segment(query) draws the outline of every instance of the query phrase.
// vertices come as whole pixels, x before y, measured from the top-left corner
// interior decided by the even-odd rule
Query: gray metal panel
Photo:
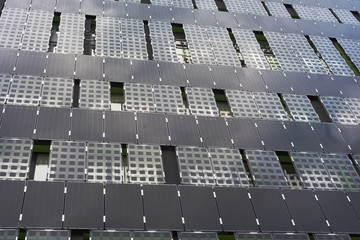
[[[326,22],[315,22],[316,25],[320,30],[323,35],[323,36],[337,38],[341,38],[341,35],[337,28],[336,28],[334,23]]]
[[[28,228],[62,228],[62,218],[64,202],[64,193],[65,183],[55,182],[39,182],[29,181],[27,184],[27,191],[25,197],[23,209],[22,213],[23,217],[21,223],[21,227]]]
[[[294,19],[281,18],[277,18],[277,22],[282,31],[283,32],[287,33],[291,33],[302,34],[300,29],[296,24]]]
[[[100,57],[89,56],[81,55],[77,55],[76,66],[75,70],[76,72],[75,77],[81,79],[85,79],[102,80],[103,78],[103,59]]]
[[[27,230],[26,235],[26,239],[29,240],[67,240],[69,239],[71,234],[70,230]]]
[[[341,76],[333,76],[334,79],[337,86],[343,94],[344,97],[356,98],[360,98],[360,86],[355,81],[353,77]]]
[[[191,9],[183,8],[173,8],[172,13],[174,20],[173,22],[177,23],[190,24],[195,24],[195,20]]]
[[[274,233],[273,235],[273,239],[276,240],[308,240],[310,239],[308,235],[309,234],[303,233],[296,233],[292,234],[280,233]]]
[[[133,19],[149,20],[149,16],[148,5],[146,4],[136,4],[128,3],[127,6],[127,12],[128,16],[126,17]]]
[[[329,221],[330,227],[333,232],[339,232],[354,233],[359,232],[360,226],[360,221],[353,209],[344,192],[338,191],[314,191],[317,196],[321,207],[327,220]]]
[[[171,114],[167,115],[168,121],[169,133],[171,137],[171,145],[175,145],[176,146],[180,145],[201,146],[199,131],[197,125],[196,120],[194,116],[180,115],[169,115]]]
[[[170,85],[183,86],[187,86],[187,81],[186,83],[187,78],[182,64],[177,63],[165,62],[158,62],[159,64],[159,69],[161,81],[162,84]]]
[[[198,25],[207,26],[217,26],[217,24],[213,11],[204,10],[198,9],[194,9],[193,12],[195,20]]]
[[[261,75],[265,83],[265,84],[270,92],[279,93],[292,93],[291,87],[290,86],[282,71],[265,70],[261,70]]]
[[[263,31],[280,32],[280,27],[277,23],[274,17],[268,16],[256,16],[256,19],[261,28],[262,32]]]
[[[346,195],[350,198],[352,207],[353,207],[359,219],[360,219],[360,192],[346,192]]]
[[[137,114],[137,131],[139,139],[139,143],[151,143],[167,145],[169,144],[169,140],[165,114],[138,113]]]
[[[134,79],[133,81],[140,83],[154,84],[158,84],[160,83],[159,76],[159,72],[156,61],[132,61],[132,72]]]
[[[43,139],[47,140],[49,139],[66,140],[69,138],[70,122],[70,109],[64,108],[55,108],[41,107],[39,113],[36,130],[35,139]]]
[[[297,151],[308,151],[321,152],[322,150],[320,146],[320,143],[315,133],[311,128],[311,127],[308,123],[294,122],[284,122],[285,127],[286,125],[286,130],[290,138],[294,145],[294,149]]]
[[[235,235],[235,239],[238,240],[271,240],[273,239],[271,234],[269,233],[259,233],[254,232],[250,233],[238,233]]]
[[[258,132],[256,128],[253,120],[249,119],[242,119],[228,118],[227,120],[230,132],[233,140],[234,140],[234,144],[237,149],[263,149],[263,146]]]
[[[83,14],[90,15],[101,15],[102,17],[103,11],[103,1],[101,0],[82,0],[81,3],[81,11]]]
[[[126,9],[125,2],[105,1],[104,4],[104,16],[107,16],[121,18],[125,18],[126,16]]]
[[[204,117],[200,116],[202,117],[198,117],[198,122],[199,126],[200,134],[202,138],[204,147],[205,146],[226,147],[232,147],[231,137],[230,137],[228,129],[225,122],[224,118],[220,117]]]
[[[186,64],[185,67],[186,67],[185,71],[186,71],[187,78],[189,81],[189,86],[204,87],[214,87],[214,85],[210,70],[209,70],[208,66],[202,65],[194,65]]]
[[[291,221],[289,213],[284,200],[282,198],[280,190],[276,189],[262,189],[250,188],[249,191],[251,195],[251,201],[252,201],[256,216],[258,217],[261,231],[272,231],[293,232],[294,228]]]
[[[264,143],[265,149],[270,150],[289,150],[289,151],[293,150],[293,148],[290,142],[290,140],[285,129],[280,121],[264,120],[255,120],[260,136]]]
[[[135,118],[134,113],[128,112],[106,111],[105,112],[104,128],[105,136],[105,141],[108,142],[134,143],[136,143],[136,129]]]
[[[299,27],[304,35],[321,35],[321,31],[318,28],[314,23],[313,21],[304,20],[300,19],[297,19],[296,22]]]
[[[71,124],[71,140],[77,140],[98,141],[102,141],[103,137],[103,112],[99,110],[89,110],[77,109],[73,109],[72,113]]]
[[[305,73],[293,72],[285,72],[285,73],[290,85],[293,89],[295,93],[306,95],[317,95],[317,93],[315,90],[315,88],[310,80]]]
[[[129,231],[116,231],[98,230],[94,230],[90,231],[90,238],[93,240],[112,240],[116,239],[127,240],[131,240],[131,232]]]
[[[22,208],[24,193],[25,182],[21,181],[0,181],[0,211],[4,217],[0,218],[0,226],[6,228],[17,228],[19,224],[19,218]]]
[[[125,59],[109,58],[105,58],[104,71],[105,75],[105,79],[110,82],[130,82],[131,80],[131,69],[130,60]],[[105,2],[105,4],[107,3],[109,2]]]
[[[309,190],[289,190],[283,189],[282,191],[285,197],[285,200],[290,213],[295,222],[297,231],[304,232],[328,232],[329,229],[326,223],[325,218],[319,205],[314,196],[313,192]]]
[[[19,8],[28,9],[30,6],[31,0],[7,0],[5,4],[7,8]]]
[[[160,185],[156,186],[147,185],[143,186],[144,196],[143,194],[144,202],[144,209],[146,220],[146,226],[147,230],[183,230],[182,217],[179,198],[177,194],[177,187],[169,185]]]
[[[235,16],[241,28],[255,30],[255,31],[259,31],[261,30],[259,25],[253,15],[244,14],[240,13],[235,13]]]
[[[105,212],[106,220],[105,225],[106,229],[134,229],[140,230],[144,229],[143,216],[143,208],[141,192],[140,185],[134,184],[129,185],[123,184],[106,184],[105,207]]]
[[[224,231],[259,231],[258,227],[256,223],[255,215],[249,198],[246,189],[240,188],[225,188],[215,187],[216,199]]]
[[[151,232],[146,231],[141,232],[139,231],[137,232],[133,232],[132,235],[132,239],[137,240],[151,240],[155,239],[162,240],[172,240],[172,233],[170,232],[161,231]]]
[[[243,89],[245,90],[254,91],[261,91],[265,92],[266,90],[264,82],[258,70],[257,69],[247,68],[235,68],[237,72],[237,74]]]
[[[10,74],[12,73],[15,66],[18,51],[14,50],[6,49],[1,49],[0,52],[0,72],[3,73]]]
[[[238,23],[233,14],[227,12],[215,11],[215,17],[217,21],[219,26],[224,27],[231,28],[238,27],[239,24]]]
[[[208,187],[179,186],[182,209],[183,214],[185,222],[185,227],[186,231],[194,230],[204,230],[221,231],[221,227],[215,199],[214,197],[212,188]]]
[[[351,147],[351,151],[354,153],[360,153],[360,128],[359,126],[343,125],[339,125],[341,124],[337,125],[340,129],[341,130],[341,134],[344,138],[349,146]]]
[[[226,89],[241,89],[239,80],[238,79],[233,67],[221,66],[210,66],[212,76],[216,84],[215,88]]]
[[[18,74],[34,75],[41,76],[44,74],[44,70],[46,65],[46,60],[47,62],[46,56],[47,54],[43,52],[34,52],[20,51],[20,53],[16,64],[16,68],[15,73]]]
[[[327,123],[313,123],[311,124],[321,143],[323,147],[323,151],[327,152],[338,153],[338,152],[343,153],[349,153],[350,151],[344,139],[338,130],[336,125],[335,124]]]
[[[96,183],[83,183],[67,182],[67,189],[65,201],[65,205],[64,216],[65,214],[64,228],[79,229],[99,229],[104,227],[103,219],[104,213],[104,202],[103,185]]]
[[[179,235],[179,240],[218,240],[218,238],[217,233],[211,232],[179,232],[178,237]]]
[[[46,76],[57,77],[72,78],[74,77],[75,61],[75,55],[71,54],[61,54],[49,53],[46,70]]]
[[[170,22],[172,20],[172,16],[170,10],[170,8],[165,6],[161,6],[151,5],[149,9],[149,14],[151,18],[151,20],[160,21]]]
[[[316,95],[331,96],[341,96],[341,95],[340,91],[336,85],[334,79],[333,81],[329,75],[317,74],[311,74],[309,75],[314,86],[318,91],[318,94]]]
[[[330,234],[315,234],[313,235],[315,240],[349,240],[352,238],[349,235],[345,234],[332,234],[328,233]]]
[[[51,12],[54,11],[56,4],[56,0],[45,0],[47,1],[41,0],[32,0],[31,5],[31,9],[36,10],[42,10]]]
[[[360,37],[360,33],[356,31],[356,30],[352,25],[344,24],[337,24],[336,27],[344,38],[351,39],[359,39]]]
[[[18,238],[18,230],[12,229],[4,229],[0,230],[0,239],[5,240],[17,240]]]
[[[79,13],[80,5],[80,0],[64,0],[57,2],[56,10],[60,12],[73,13]]]
[[[0,132],[0,136],[17,137],[23,137],[32,138],[33,136],[36,120],[36,116],[37,108],[35,107],[20,106],[12,105],[7,105],[6,108],[1,125]]]

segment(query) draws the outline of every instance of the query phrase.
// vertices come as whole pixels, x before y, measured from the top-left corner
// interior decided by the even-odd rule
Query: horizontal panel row
[[[357,215],[360,208],[359,202],[360,194],[355,192],[292,190],[243,188],[199,187],[166,185],[148,186],[115,184],[75,183],[71,182],[67,183],[0,181],[0,208],[5,218],[0,219],[0,227],[15,228],[96,229],[149,230],[223,231],[282,232],[324,232],[359,233],[360,221]]]

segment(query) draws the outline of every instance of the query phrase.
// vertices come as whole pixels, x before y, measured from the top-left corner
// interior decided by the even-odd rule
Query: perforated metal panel
[[[103,143],[88,143],[87,160],[87,180],[95,182],[114,182],[119,183],[123,182],[123,168],[122,163],[121,144]]]
[[[272,240],[272,238],[271,234],[263,233],[255,233],[251,234],[243,233],[237,233],[235,236],[236,240]]]
[[[333,121],[337,123],[347,124],[351,124],[355,125],[360,123],[358,121],[346,103],[342,98],[338,97],[328,97],[322,96],[324,97],[320,97],[321,102],[322,102]]]
[[[177,155],[180,174],[181,182],[183,184],[206,185],[215,185],[214,175],[211,163],[208,152],[206,148],[196,147],[192,147],[178,146],[176,149]]]
[[[253,96],[250,92],[234,90],[226,90],[226,93],[227,99],[231,108],[232,114],[233,112],[234,117],[242,117],[257,118],[261,118],[261,115],[259,110],[256,104]]]
[[[26,105],[32,105],[37,106],[39,103],[41,93],[42,83],[42,78],[40,77],[24,76],[14,76],[13,81],[10,88],[8,100],[7,101],[8,103]]]
[[[83,52],[84,34],[68,33],[59,32],[58,37],[57,44],[55,48],[54,47],[54,52],[59,53],[68,53],[79,54],[83,54]]]
[[[175,86],[163,85],[154,85],[154,93],[155,107],[157,112],[163,112],[181,114],[185,114],[185,110],[183,102],[180,88]]]
[[[217,5],[216,7],[215,1],[209,0],[198,0],[196,1],[196,5],[199,9],[210,10],[217,10]]]
[[[209,152],[211,160],[215,175],[217,185],[222,186],[249,186],[249,183],[247,175],[242,159],[241,155],[239,151],[235,149],[215,148],[209,148]]]
[[[276,94],[273,93],[255,92],[253,94],[257,106],[260,112],[262,117],[266,119],[270,119],[287,120],[288,118],[287,114],[284,109],[279,98]]]
[[[303,233],[288,234],[284,233],[274,233],[273,236],[274,240],[309,240],[309,236],[307,234]]]
[[[126,83],[124,84],[125,96],[125,104],[126,110],[131,111],[151,112],[155,112],[154,99],[152,87],[151,85],[140,84],[136,83]]]
[[[129,181],[132,183],[160,184],[165,182],[163,166],[161,156],[161,150],[159,146],[151,145],[137,145],[129,144],[128,147],[129,174]]]
[[[8,229],[10,230],[1,229],[0,232],[0,238],[3,240],[16,240],[18,236],[18,231],[16,230]]]
[[[344,100],[350,109],[353,114],[354,114],[358,121],[360,121],[360,99],[356,98],[344,98]]]
[[[61,181],[68,180],[72,181],[77,180],[85,180],[86,158],[86,143],[82,142],[53,141],[51,147],[51,151],[49,161],[49,175],[48,180],[55,181]]]
[[[244,6],[246,9],[248,14],[257,15],[269,16],[268,15],[268,14],[263,6],[261,2],[254,0],[246,0],[248,1],[243,1]]]
[[[230,12],[245,13],[247,13],[246,9],[243,3],[243,1],[231,0],[224,0],[225,4],[226,4],[227,8]]]
[[[283,94],[283,97],[289,110],[290,110],[291,114],[295,121],[316,122],[320,122],[319,116],[318,116],[316,112],[312,106],[310,101],[307,97],[303,95],[287,94]]]
[[[101,56],[118,57],[123,57],[122,51],[120,22],[118,18],[108,17],[97,17],[96,20],[96,37],[95,35],[96,48],[95,50],[97,55]]]
[[[218,116],[219,112],[215,101],[214,94],[211,89],[199,88],[190,87],[186,88],[187,99],[189,104],[189,108],[192,114],[195,115],[214,116]]]
[[[176,46],[174,41],[168,40],[170,41],[156,40],[152,40],[151,45],[152,45],[153,55],[154,59],[156,60],[163,61],[176,62],[178,61],[178,57],[176,51]]]
[[[28,230],[26,234],[26,239],[31,240],[68,240],[70,237],[70,231],[66,230]]]
[[[91,239],[94,240],[114,240],[118,239],[125,240],[130,240],[131,238],[131,233],[126,231],[108,231],[98,230],[94,230],[90,232]]]
[[[73,80],[69,79],[55,78],[45,78],[42,90],[42,95],[40,103],[40,105],[44,106],[55,107],[71,107],[72,102],[73,88]]]
[[[359,25],[360,24],[359,22],[349,10],[342,9],[338,9],[334,8],[332,10],[341,21],[342,22],[346,24],[357,25]]]
[[[349,240],[351,239],[349,235],[343,234],[314,234],[315,239],[318,240]]]
[[[49,46],[49,42],[50,36],[51,34],[49,30],[48,30],[27,29],[26,29],[22,38],[21,49],[23,50],[36,51],[40,51],[45,52],[48,50]]]
[[[306,188],[317,189],[333,189],[335,188],[332,182],[332,180],[327,171],[318,154],[317,153],[297,152],[290,152],[290,156],[293,162],[294,166],[300,177],[303,183]]]
[[[5,101],[6,100],[10,85],[11,75],[6,75],[0,74],[0,103],[4,103]]]
[[[266,5],[270,12],[272,16],[276,17],[280,17],[291,18],[291,16],[283,4],[284,3],[278,2],[266,2]]]
[[[100,109],[110,109],[110,88],[109,83],[105,81],[89,80],[83,80],[80,84],[80,92],[79,105],[81,108]]]
[[[199,233],[191,232],[180,232],[179,235],[179,240],[214,240],[218,240],[217,234],[215,233],[207,232],[209,233],[203,232]]]
[[[164,232],[158,231],[160,232],[133,232],[132,235],[132,239],[137,240],[172,240],[172,236],[171,232]]]
[[[288,187],[287,182],[275,152],[270,151],[252,150],[246,150],[245,152],[253,178],[255,185],[261,187]]]
[[[7,179],[12,180],[17,179],[24,180],[28,178],[28,173],[30,165],[31,157],[31,149],[32,141],[30,140],[1,139],[0,139],[0,179]]]

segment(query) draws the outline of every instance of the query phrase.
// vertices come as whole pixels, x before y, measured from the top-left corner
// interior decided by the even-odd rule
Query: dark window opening
[[[277,150],[276,154],[278,158],[284,174],[286,179],[288,183],[291,188],[303,188],[303,185],[297,172],[293,164],[288,152],[278,151]]]
[[[80,88],[80,79],[74,79],[73,90],[73,94],[72,107],[77,108],[79,107]]]
[[[33,144],[32,155],[31,163],[30,164],[29,179],[37,181],[46,181],[47,179],[47,174],[49,165],[50,153],[51,141],[49,140],[35,140]]]
[[[96,16],[94,16],[86,15],[85,25],[84,40],[84,50],[83,54],[86,55],[94,56],[95,55],[96,41],[95,43],[96,25]]]
[[[171,146],[161,146],[162,156],[163,168],[164,166],[165,180],[166,184],[181,184],[179,170],[177,160],[176,152],[175,147]]]
[[[114,82],[110,82],[110,95],[111,109],[114,110],[120,110],[118,111],[124,110],[125,97],[124,92],[124,84],[122,83]]]
[[[355,11],[351,11],[351,12],[356,19],[360,22],[360,16],[359,12]]]
[[[219,11],[228,12],[228,11],[225,4],[223,0],[215,0],[215,2],[217,6]]]
[[[352,155],[349,154],[347,155],[350,160],[352,163],[355,169],[359,176],[360,174],[360,163],[357,162]]]
[[[326,109],[321,102],[318,96],[307,96],[311,103],[315,111],[319,117],[321,122],[332,122],[332,120],[329,115]]]
[[[58,35],[61,18],[61,13],[59,12],[55,12],[54,15],[52,23],[51,33],[49,41],[49,45],[48,52],[54,52],[54,49],[57,45]]]
[[[261,1],[262,4],[264,8],[270,17],[271,16],[272,16],[271,12],[270,11],[266,5],[265,2]]]
[[[193,5],[194,9],[198,9],[197,4],[196,6],[196,1],[195,0],[191,0]]]
[[[334,9],[329,9],[332,14],[337,20],[339,23],[343,23],[337,15],[333,10]]]
[[[191,63],[191,57],[186,38],[185,32],[183,28],[183,25],[181,24],[172,23],[172,30],[176,45],[176,51],[178,58],[178,60],[182,63]]]
[[[247,161],[246,154],[245,156],[245,151],[241,149],[240,152],[244,166],[248,179],[250,187],[251,186],[255,186],[253,180],[250,170],[249,165]]]
[[[180,87],[182,96],[183,103],[185,108],[186,114],[190,115],[188,114],[190,114],[189,105],[187,98],[187,93],[186,95],[185,87]]]
[[[141,3],[144,4],[151,4],[151,1],[149,0],[141,0]]]
[[[233,44],[233,46],[236,51],[238,58],[241,63],[242,68],[243,67],[247,67],[244,59],[242,55],[239,47],[236,41],[234,34],[232,32],[231,28],[227,28],[229,36]]]
[[[235,238],[234,233],[230,232],[222,232],[218,233],[218,239],[221,240],[235,240]]]
[[[277,94],[284,109],[290,119],[294,120],[294,119],[288,106],[282,95],[282,94],[279,93]]]
[[[127,146],[126,144],[122,144],[121,147],[122,153],[121,151],[122,157],[122,162],[124,177],[124,183],[126,183],[128,178],[128,169],[129,171],[128,165],[129,167],[128,162],[129,161],[128,158]]]
[[[295,19],[300,19],[300,17],[296,11],[293,7],[292,5],[288,4],[284,4],[284,5],[286,9],[289,13],[292,18]]]
[[[149,22],[145,20],[143,21],[144,25],[144,29],[147,46],[148,58],[148,60],[152,60],[154,59],[153,55],[153,51],[151,43],[150,31],[148,23]]]
[[[232,116],[231,109],[228,102],[226,95],[224,90],[218,89],[213,89],[213,91],[215,99],[217,106],[218,109],[221,116],[230,117]]]
[[[18,234],[18,238],[16,239],[21,240],[25,240],[26,236],[26,229],[20,229]]]
[[[88,240],[90,239],[90,235],[89,230],[71,230],[71,240]]]

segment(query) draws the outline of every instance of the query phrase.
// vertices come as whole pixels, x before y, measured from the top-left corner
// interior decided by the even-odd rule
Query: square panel
[[[295,151],[306,151],[321,152],[322,150],[320,142],[315,132],[311,126],[307,123],[299,122],[284,122],[285,127],[291,141],[294,146]]]
[[[125,83],[124,85],[125,97],[125,106],[126,110],[131,111],[152,112],[156,111],[155,110],[153,91],[152,85],[148,85],[136,83]]]
[[[293,150],[293,147],[290,140],[285,128],[281,121],[273,120],[255,120],[255,123],[260,135],[261,140],[262,138],[262,143],[264,146],[266,150],[282,150],[289,151]],[[273,140],[276,139],[276,141]]]
[[[11,74],[13,71],[16,63],[18,50],[2,49],[0,51],[0,72],[2,73]]]
[[[184,106],[180,88],[179,87],[163,85],[154,85],[154,93],[155,107],[157,112],[161,112],[179,114],[185,114],[185,108]]]
[[[0,192],[2,197],[0,199],[0,209],[3,214],[7,216],[6,218],[1,218],[0,221],[2,227],[7,228],[19,228],[19,217],[21,213],[22,209],[24,195],[25,181],[0,181]]]
[[[216,104],[213,91],[211,89],[201,88],[188,87],[186,90],[187,99],[189,104],[189,107],[191,114],[201,116],[218,116],[219,112]]]
[[[233,146],[233,142],[232,140],[224,118],[220,117],[198,117],[198,122],[201,138],[204,146],[224,147],[228,148],[232,148]]]
[[[7,102],[11,104],[30,105],[37,106],[39,103],[40,98],[41,94],[42,86],[43,81],[41,77],[21,76],[14,76],[9,92],[9,96]]]
[[[255,125],[254,121],[250,119],[240,119],[230,118],[226,120],[231,134],[231,136],[234,141],[234,146],[238,149],[263,149],[262,141],[261,140],[258,132]]]
[[[44,73],[45,68],[47,59],[46,58],[47,54],[43,52],[35,52],[21,51],[19,54],[18,60],[17,60],[15,73],[18,74],[42,76]]]
[[[48,57],[46,69],[46,76],[55,77],[59,77],[66,78],[70,79],[74,77],[75,65],[75,55],[69,54],[59,54],[48,52]]]
[[[4,240],[16,240],[18,236],[18,232],[17,230],[9,229],[7,230],[4,229],[0,230],[0,238]]]
[[[131,68],[130,61],[126,59],[109,58],[105,58],[104,69],[105,78],[110,82],[130,82],[131,80]]]
[[[337,97],[328,97],[322,96],[320,99],[333,121],[337,123],[348,124],[355,125],[359,124],[359,122],[354,115],[346,103],[343,98]]]
[[[255,100],[254,95],[249,92],[245,91],[231,90],[226,90],[226,96],[230,106],[231,110],[232,113],[234,117],[255,118],[261,118],[260,110],[258,108],[255,102]]]
[[[132,67],[133,81],[148,84],[158,84],[160,83],[159,76],[159,72],[158,67],[156,62],[152,61],[132,61]]]
[[[137,116],[137,130],[138,142],[142,144],[144,143],[146,144],[151,143],[149,144],[154,144],[169,145],[170,141],[167,126],[167,122],[165,114],[155,114],[141,113],[137,113],[136,118]]]
[[[101,142],[103,139],[103,120],[104,116],[102,111],[98,110],[90,110],[80,109],[74,108],[72,112],[71,125],[71,140],[77,140],[96,141]]]
[[[187,86],[187,79],[183,65],[178,63],[162,62],[158,62],[159,66],[160,82],[163,84],[170,85],[183,86]]]
[[[78,55],[76,60],[75,77],[79,79],[83,79],[102,80],[103,78],[103,59],[100,57],[89,56],[83,55]]]
[[[72,103],[73,91],[73,85],[74,83],[72,79],[54,78],[45,78],[42,90],[40,105],[42,106],[53,107],[71,107]]]
[[[319,116],[318,116],[311,103],[307,96],[302,95],[288,94],[283,94],[283,97],[286,103],[286,105],[289,109],[291,113],[291,115],[294,119],[295,121],[316,122],[320,122]]]
[[[110,86],[108,82],[106,81],[88,80],[84,80],[80,82],[80,86],[79,107],[83,108],[96,109],[110,109]]]
[[[169,115],[171,114],[167,115],[168,122],[169,134],[171,138],[171,145],[177,146],[180,145],[201,146],[201,144],[199,132],[196,120],[194,116],[182,115]]]
[[[195,65],[187,64],[183,66],[185,66],[185,70],[188,81],[190,86],[205,87],[209,88],[214,87],[215,84],[214,84],[209,67],[208,66],[200,65]],[[184,25],[185,31],[186,29]],[[197,31],[197,28],[196,30],[193,31]]]
[[[71,109],[67,108],[58,108],[40,107],[39,112],[35,136],[36,139],[40,139],[47,140],[49,139],[66,140],[69,138]]]
[[[130,112],[110,111],[105,111],[104,128],[105,135],[104,140],[107,142],[111,142],[132,143],[136,143],[136,126],[134,113]]]
[[[360,128],[359,126],[345,125],[338,125],[338,126],[341,131],[341,135],[343,136],[347,143],[350,147],[352,152],[358,154],[356,153],[360,153]]]

